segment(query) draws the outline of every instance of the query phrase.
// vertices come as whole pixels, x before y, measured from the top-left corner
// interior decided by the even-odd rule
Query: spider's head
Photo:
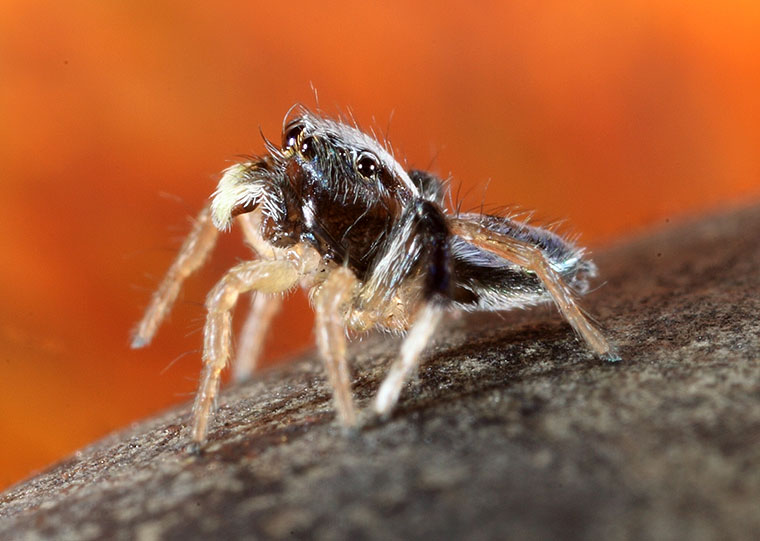
[[[358,127],[318,116],[301,106],[297,106],[286,116],[283,126],[280,159],[286,163],[287,176],[294,178],[301,175],[309,178],[308,182],[323,186],[338,196],[345,197],[346,192],[361,197],[365,195],[371,199],[388,194],[418,196],[419,190],[405,169],[394,157],[387,146],[361,131]]]
[[[297,198],[289,203],[303,209],[305,224],[309,228],[310,215],[319,204],[309,199],[318,197],[336,202],[363,201],[367,208],[380,203],[386,209],[400,208],[401,202],[413,197],[428,198],[417,177],[408,173],[386,147],[354,126],[327,119],[312,113],[298,105],[286,116],[283,126],[281,147],[265,140],[268,154],[249,162],[235,165],[225,171],[213,196],[212,213],[214,224],[221,229],[227,229],[235,216],[251,211],[260,205],[265,214],[277,221],[286,215],[284,198]]]

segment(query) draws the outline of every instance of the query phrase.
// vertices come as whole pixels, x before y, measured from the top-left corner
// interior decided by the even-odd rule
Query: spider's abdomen
[[[458,287],[473,293],[467,302],[454,302],[457,307],[467,310],[505,310],[533,305],[550,300],[548,292],[536,274],[523,267],[513,264],[492,253],[456,237],[452,238],[453,272]],[[596,275],[596,265],[584,256],[584,251],[553,232],[502,217],[483,215],[459,215],[460,219],[471,219],[497,233],[531,244],[539,249],[552,267],[573,290],[582,295],[588,290],[588,279]]]

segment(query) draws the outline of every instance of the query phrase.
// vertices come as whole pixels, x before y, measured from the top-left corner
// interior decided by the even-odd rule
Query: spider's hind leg
[[[538,246],[530,243],[492,230],[475,221],[457,218],[450,220],[452,232],[466,241],[495,254],[510,262],[535,273],[546,289],[562,315],[573,328],[584,340],[594,353],[610,361],[616,361],[620,359],[613,347],[582,311],[574,299],[572,290],[552,267],[544,254]]]

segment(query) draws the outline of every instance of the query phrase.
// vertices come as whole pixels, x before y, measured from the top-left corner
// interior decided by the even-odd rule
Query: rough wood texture
[[[224,391],[206,452],[198,458],[184,451],[187,407],[170,411],[90,446],[60,464],[0,496],[0,538],[141,539],[246,538],[256,537],[371,538],[667,539],[758,538],[760,528],[760,207],[667,230],[596,255],[606,284],[584,301],[585,306],[605,324],[625,360],[614,365],[593,359],[553,310],[451,319],[431,350],[417,380],[407,387],[391,421],[370,424],[353,437],[342,434],[333,421],[333,409],[320,364],[310,356],[251,383]],[[395,343],[377,337],[354,345],[355,393],[365,408],[397,348]]]

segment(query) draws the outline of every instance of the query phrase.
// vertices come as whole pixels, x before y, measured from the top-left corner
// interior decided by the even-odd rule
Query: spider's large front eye
[[[373,155],[368,153],[363,153],[358,159],[356,163],[356,171],[366,178],[370,179],[374,178],[379,170],[379,166],[377,158]]]
[[[314,137],[309,136],[302,140],[299,148],[300,154],[307,160],[311,160],[316,156],[316,152],[315,141]]]
[[[293,148],[296,144],[299,136],[305,127],[301,123],[296,123],[288,127],[287,127],[283,133],[283,149],[286,150]]]

